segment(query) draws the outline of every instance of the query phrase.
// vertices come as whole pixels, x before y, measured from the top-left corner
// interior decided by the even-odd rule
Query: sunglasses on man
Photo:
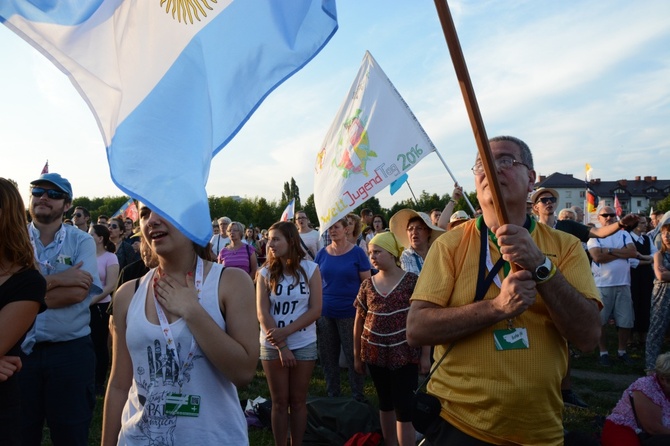
[[[550,203],[554,204],[555,203],[557,202],[557,198],[552,196],[550,197],[543,197],[538,199],[538,201],[539,201],[546,205]]]
[[[35,187],[31,189],[31,194],[33,197],[40,198],[46,193],[49,199],[59,200],[68,197],[67,193],[53,189],[46,189],[39,187]]]
[[[614,213],[603,213],[598,215],[601,217],[606,218],[612,218],[616,217],[616,214]]]

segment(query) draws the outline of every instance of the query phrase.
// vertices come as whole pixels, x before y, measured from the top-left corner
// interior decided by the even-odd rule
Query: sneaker
[[[635,362],[626,354],[628,353],[623,353],[625,354],[618,355],[618,360],[624,364],[625,365],[630,366],[634,365]]]
[[[577,407],[582,408],[588,408],[588,405],[577,396],[570,388],[566,390],[562,390],[562,396],[565,406]]]
[[[599,358],[599,362],[601,366],[607,367],[611,366],[611,364],[610,359],[608,354],[604,354],[606,355],[600,355]]]

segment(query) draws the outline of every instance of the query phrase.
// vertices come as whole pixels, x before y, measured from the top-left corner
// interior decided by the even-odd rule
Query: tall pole
[[[510,222],[504,203],[500,186],[497,175],[497,170],[490,147],[481,115],[459,41],[448,5],[446,0],[435,0],[435,4],[456,73],[477,145],[480,158],[487,176],[498,221],[502,225]]]

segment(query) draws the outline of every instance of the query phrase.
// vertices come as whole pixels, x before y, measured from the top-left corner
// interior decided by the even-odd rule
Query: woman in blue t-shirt
[[[318,252],[315,261],[319,266],[322,275],[323,291],[323,302],[322,315],[317,322],[317,329],[319,356],[326,380],[326,389],[329,396],[340,396],[341,390],[340,386],[339,361],[340,349],[344,352],[348,370],[348,375],[353,397],[360,401],[364,401],[363,387],[365,376],[357,374],[354,368],[353,345],[353,329],[355,314],[354,301],[357,295],[361,282],[370,276],[370,263],[364,251],[359,247],[348,241],[346,236],[347,218],[342,218],[333,224],[327,231],[333,243]]]

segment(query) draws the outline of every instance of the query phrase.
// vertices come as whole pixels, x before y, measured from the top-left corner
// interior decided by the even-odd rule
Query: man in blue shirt
[[[46,311],[40,314],[22,344],[23,369],[19,375],[22,395],[22,436],[24,445],[40,445],[44,421],[48,424],[53,445],[87,445],[89,427],[95,402],[94,366],[95,360],[93,346],[89,336],[89,305],[92,296],[102,292],[98,275],[95,243],[89,234],[72,226],[62,224],[62,216],[72,207],[72,189],[68,180],[55,173],[47,173],[32,182],[29,211],[32,219],[28,229],[40,270],[47,280]]]

